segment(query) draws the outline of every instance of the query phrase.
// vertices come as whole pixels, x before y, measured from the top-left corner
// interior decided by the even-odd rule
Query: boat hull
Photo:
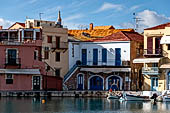
[[[148,101],[149,99],[149,97],[144,96],[140,96],[130,95],[126,95],[125,98],[126,101]]]
[[[119,99],[119,97],[117,96],[108,96],[107,99]]]
[[[163,102],[170,102],[170,97],[163,97]]]

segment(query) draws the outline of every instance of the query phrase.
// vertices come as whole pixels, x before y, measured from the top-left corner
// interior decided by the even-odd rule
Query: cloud
[[[2,27],[6,29],[9,27],[13,24],[15,23],[13,22],[8,20],[2,19],[4,18],[0,18],[0,26],[4,26]]]
[[[157,12],[149,10],[144,10],[144,11],[137,13],[136,19],[137,18],[139,19],[138,24],[137,32],[144,32],[142,31],[146,28],[153,27],[157,25],[164,24],[162,23],[170,22],[170,17],[166,17],[165,15],[159,14]],[[122,28],[128,28],[132,27],[130,28],[135,28],[135,22],[124,22],[126,23],[121,23],[120,26]]]
[[[105,2],[98,10],[94,11],[94,13],[98,13],[104,11],[112,9],[116,9],[114,10],[119,11],[123,9],[123,5],[119,4],[114,4]]]
[[[166,17],[165,15],[158,14],[157,12],[148,10],[144,10],[144,11],[138,13],[137,16],[137,17],[142,19],[143,21],[140,22],[143,26],[148,27],[152,27],[160,24],[165,23],[170,21],[170,17]]]
[[[29,2],[27,3],[32,4],[38,1],[39,0],[29,0]]]
[[[72,15],[68,17],[63,19],[65,21],[71,21],[77,19],[79,19],[85,16],[82,14],[74,14],[76,15]]]
[[[132,11],[137,9],[141,7],[141,5],[135,5],[131,7],[130,10]]]

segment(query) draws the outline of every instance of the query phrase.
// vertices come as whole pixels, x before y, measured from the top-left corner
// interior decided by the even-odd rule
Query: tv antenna
[[[133,13],[134,17],[133,20],[134,18],[135,24],[135,31],[138,31],[139,27],[139,22],[141,21],[145,21],[140,18],[136,16],[136,13]]]
[[[39,17],[41,21],[41,15],[45,13],[39,13]]]

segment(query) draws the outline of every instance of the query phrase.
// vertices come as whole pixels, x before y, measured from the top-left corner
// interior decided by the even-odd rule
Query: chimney
[[[0,29],[3,29],[3,26],[0,26]]]
[[[90,27],[89,30],[93,30],[93,23],[90,23]]]

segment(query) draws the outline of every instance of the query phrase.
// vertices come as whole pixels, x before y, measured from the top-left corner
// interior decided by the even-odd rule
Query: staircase
[[[64,83],[71,77],[72,73],[78,69],[78,65],[76,64],[73,65],[73,66],[64,77],[64,79],[63,83]]]

